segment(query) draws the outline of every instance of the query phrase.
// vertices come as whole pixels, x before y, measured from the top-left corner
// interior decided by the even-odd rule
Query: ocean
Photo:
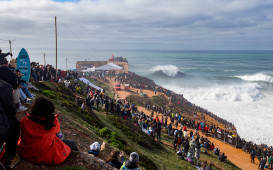
[[[234,124],[240,136],[246,140],[264,144],[273,145],[273,71],[273,51],[180,51],[148,50],[79,50],[61,51],[60,49],[59,56],[58,67],[64,69],[70,69],[75,68],[75,62],[81,60],[107,60],[113,55],[126,57],[129,63],[129,70],[135,72],[140,75],[150,78],[160,85],[182,95],[191,102],[202,107]],[[31,57],[33,54],[33,61],[39,61],[42,65],[44,62],[42,52],[34,51],[29,52]],[[55,65],[55,55],[52,49],[52,54],[48,53],[47,63]],[[68,63],[66,68],[65,58],[68,58]]]

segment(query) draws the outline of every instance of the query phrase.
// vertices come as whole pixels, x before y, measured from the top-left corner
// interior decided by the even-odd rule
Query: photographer
[[[106,161],[109,165],[115,168],[120,169],[122,165],[122,164],[125,160],[123,156],[123,152],[120,152],[115,150],[113,151],[112,151]],[[122,162],[121,163],[118,159],[118,156],[120,156],[120,158]]]
[[[7,53],[2,53],[2,49],[0,47],[0,61],[4,60],[6,56],[7,57],[9,55],[13,56],[11,55],[13,54],[9,52]]]

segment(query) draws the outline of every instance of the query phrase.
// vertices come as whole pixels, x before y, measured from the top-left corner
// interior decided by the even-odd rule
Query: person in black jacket
[[[105,112],[107,112],[108,114],[109,108],[109,101],[108,96],[106,96],[104,101],[105,105]]]
[[[16,115],[16,110],[13,98],[13,90],[11,86],[6,82],[2,80],[0,80],[0,147],[5,141],[6,145],[6,150],[5,155],[6,159],[5,164],[7,168],[12,168],[20,161],[20,157],[16,154],[17,142],[18,142],[20,129],[19,128],[19,122],[15,115]]]
[[[110,101],[110,113],[113,114],[114,112],[115,103],[114,102],[112,98]]]
[[[227,156],[225,156],[225,153],[223,153],[219,156],[219,160],[222,162],[225,162],[227,158]]]
[[[1,56],[0,57],[0,65],[1,63],[0,68],[0,80],[2,80],[8,83],[12,86],[13,89],[15,89],[19,86],[18,81],[18,79],[16,75],[7,67],[8,65],[8,63],[4,60],[1,59],[3,57]],[[1,52],[0,54],[1,55]]]
[[[13,99],[16,107],[17,111],[21,111],[26,110],[26,108],[22,106],[19,99],[20,95],[19,88],[21,88],[21,86],[19,86],[19,82],[18,78],[14,72],[13,72],[7,67],[8,63],[4,60],[2,60],[0,59],[1,64],[0,67],[0,80],[2,80],[10,84],[14,90],[13,97],[15,98]]]
[[[157,141],[160,142],[161,134],[161,128],[162,130],[161,125],[161,124],[162,123],[158,122],[157,121],[155,131],[156,133]]]
[[[116,105],[117,116],[120,117],[121,115],[121,111],[120,100],[119,100]]]
[[[189,143],[188,138],[183,142],[184,156],[185,157],[187,157],[187,155],[189,148]]]

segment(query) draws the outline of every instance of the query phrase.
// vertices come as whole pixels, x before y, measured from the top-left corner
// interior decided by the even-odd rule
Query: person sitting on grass
[[[219,160],[222,162],[225,162],[227,158],[227,156],[225,156],[225,153],[223,153],[219,156]]]
[[[116,150],[115,150],[113,151],[112,151],[106,161],[109,165],[115,168],[120,169],[122,165],[123,162],[125,161],[123,156],[123,152],[120,152]],[[120,156],[122,162],[118,161],[118,156]]]
[[[90,145],[90,151],[89,149],[88,153],[93,155],[95,156],[98,156],[100,152],[101,151],[105,149],[106,144],[103,140],[103,142],[101,146],[99,142],[95,142]]]
[[[219,148],[215,148],[214,150],[214,154],[218,156],[219,156],[220,152],[220,149]]]
[[[54,114],[55,107],[53,103],[48,99],[44,97],[38,97],[35,101],[32,107],[32,112],[25,117],[21,119],[21,136],[18,143],[17,151],[20,156],[26,160],[36,163],[41,164],[43,163],[49,165],[57,165],[65,161],[70,154],[72,149],[77,150],[77,148],[74,142],[59,139],[56,134],[60,131],[60,124],[57,118],[58,116]]]
[[[120,170],[140,170],[138,167],[139,160],[139,156],[137,152],[132,152],[130,155],[130,156],[129,160],[125,161],[121,167]]]

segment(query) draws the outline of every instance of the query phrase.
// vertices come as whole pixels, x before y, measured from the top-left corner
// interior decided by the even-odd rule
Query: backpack
[[[177,145],[180,145],[181,143],[181,138],[179,136],[177,139]]]
[[[139,168],[129,169],[125,166],[125,162],[124,162],[120,169],[121,170],[141,170]]]

